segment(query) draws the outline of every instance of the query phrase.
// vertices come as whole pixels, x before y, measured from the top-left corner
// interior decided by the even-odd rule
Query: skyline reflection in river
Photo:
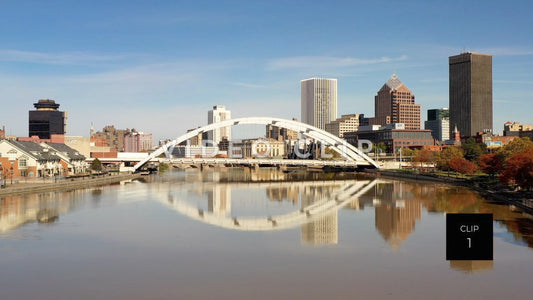
[[[355,297],[352,289],[357,289],[357,296],[373,298],[446,298],[473,295],[470,288],[478,286],[477,297],[500,298],[513,291],[514,295],[525,295],[533,291],[520,283],[533,275],[532,216],[511,207],[487,202],[468,189],[440,184],[381,179],[357,176],[344,180],[321,180],[318,174],[290,174],[271,171],[263,173],[246,170],[210,171],[171,172],[162,176],[146,177],[140,182],[67,192],[31,194],[1,198],[0,203],[0,269],[0,286],[8,299],[32,298],[46,290],[52,299],[93,298],[137,299],[154,298],[257,298],[286,297],[315,299]],[[445,261],[445,212],[481,212],[494,214],[494,262]],[[39,277],[51,270],[53,275]],[[326,174],[328,179],[341,175]],[[221,290],[222,285],[235,288]],[[325,283],[318,278],[330,278]]]

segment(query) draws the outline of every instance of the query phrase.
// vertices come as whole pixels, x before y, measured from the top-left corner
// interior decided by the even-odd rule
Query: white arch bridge
[[[227,120],[215,123],[209,124],[186,133],[160,147],[134,166],[134,171],[138,171],[147,163],[157,158],[164,153],[168,159],[172,159],[172,150],[175,146],[200,134],[217,129],[231,126],[242,125],[271,125],[295,131],[304,136],[319,141],[338,153],[348,161],[343,166],[348,164],[353,167],[358,167],[379,168],[378,164],[363,152],[346,141],[325,131],[310,125],[295,121],[278,118],[264,117],[246,117]],[[311,165],[331,165],[331,162],[323,160],[315,160]],[[280,160],[277,163],[276,160],[269,160],[270,164],[274,165],[288,164]],[[215,162],[225,163],[223,158],[209,163],[217,163]],[[250,163],[249,160],[242,159],[243,164]],[[200,158],[197,163],[201,163],[206,159]],[[190,163],[195,163],[193,158]]]
[[[242,231],[267,231],[280,230],[292,228],[317,220],[348,205],[348,204],[359,200],[360,197],[370,191],[381,180],[377,179],[371,180],[345,181],[325,181],[268,183],[266,186],[290,186],[294,187],[315,186],[338,186],[338,190],[314,203],[287,214],[264,217],[249,217],[231,216],[223,214],[218,214],[200,209],[170,192],[159,197],[160,202],[186,216],[192,219],[223,228]],[[261,183],[240,184],[236,183],[226,183],[225,186],[232,187],[246,186],[261,187]]]

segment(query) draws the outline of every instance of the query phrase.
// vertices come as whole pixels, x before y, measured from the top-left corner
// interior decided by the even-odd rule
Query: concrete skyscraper
[[[479,132],[492,131],[493,126],[492,85],[492,55],[466,52],[455,56],[449,57],[449,99],[450,121],[450,133],[457,126],[461,136],[474,136]]]
[[[309,78],[301,81],[301,116],[302,122],[316,127],[325,130],[325,124],[335,120],[337,117],[337,79],[317,78]]]
[[[393,74],[389,80],[384,84],[375,97],[375,118],[373,124],[384,125],[394,123],[401,123],[405,124],[405,129],[412,130],[419,130],[421,121],[421,108],[419,104],[415,104],[415,95],[399,80],[397,75]]]
[[[226,110],[225,106],[221,105],[213,106],[213,109],[208,111],[208,124],[216,123],[222,121],[231,119],[231,111]],[[208,131],[207,138],[208,140],[213,141],[217,146],[221,141],[225,136],[229,140],[231,140],[231,126],[227,126],[229,127],[225,127]]]

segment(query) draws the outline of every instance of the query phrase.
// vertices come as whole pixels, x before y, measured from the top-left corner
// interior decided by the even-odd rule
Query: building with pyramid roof
[[[421,107],[419,104],[415,104],[415,96],[399,79],[397,75],[393,74],[389,80],[384,84],[375,97],[375,119],[373,120],[373,124],[385,125],[395,123],[401,123],[405,124],[405,129],[412,130],[416,130],[420,129],[421,119]]]

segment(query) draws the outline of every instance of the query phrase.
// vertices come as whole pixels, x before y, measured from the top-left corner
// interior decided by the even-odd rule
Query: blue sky
[[[97,130],[110,123],[121,128],[133,128],[154,133],[155,138],[176,137],[187,129],[206,124],[208,109],[217,104],[225,104],[235,117],[251,116],[300,117],[300,79],[322,76],[338,78],[338,114],[361,113],[374,116],[374,95],[394,72],[416,94],[416,102],[422,105],[424,120],[428,108],[448,107],[448,56],[467,51],[493,54],[494,118],[495,130],[500,132],[506,120],[533,124],[530,91],[533,87],[533,4],[526,1],[209,1],[1,1],[0,20],[0,126],[5,124],[8,134],[27,136],[27,112],[39,98],[53,98],[69,113],[68,130],[70,135],[88,135],[91,121]]]

